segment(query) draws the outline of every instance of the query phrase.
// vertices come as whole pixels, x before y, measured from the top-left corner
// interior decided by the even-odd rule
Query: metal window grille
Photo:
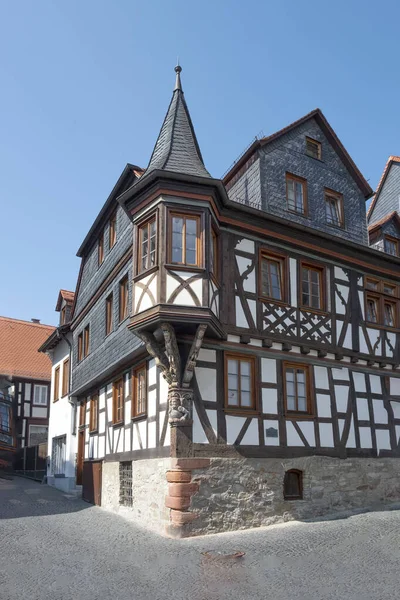
[[[132,462],[120,462],[119,467],[119,476],[120,488],[119,501],[120,505],[132,507],[133,503],[132,475]]]
[[[52,471],[54,475],[65,475],[66,449],[66,435],[62,436],[53,438],[52,443]]]

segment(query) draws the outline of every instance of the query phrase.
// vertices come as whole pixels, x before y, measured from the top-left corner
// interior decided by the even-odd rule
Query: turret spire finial
[[[178,58],[178,63],[174,70],[175,70],[176,74],[176,79],[174,91],[178,90],[182,91],[182,89],[180,75],[182,68],[179,64],[179,60]]]

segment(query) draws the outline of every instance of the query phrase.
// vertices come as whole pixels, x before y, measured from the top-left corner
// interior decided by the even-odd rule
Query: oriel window
[[[365,318],[368,323],[384,326],[390,328],[398,328],[399,295],[399,287],[395,284],[390,282],[368,277],[365,277]]]
[[[323,269],[312,265],[302,264],[301,267],[301,305],[304,307],[317,310],[324,310],[323,284]]]
[[[286,174],[286,183],[287,205],[289,211],[304,215],[307,211],[307,184],[305,179],[290,174]]]
[[[151,268],[157,264],[156,252],[157,242],[157,233],[156,218],[154,217],[139,227],[138,232],[139,241],[138,256],[138,273],[140,273]]]
[[[183,215],[171,213],[171,220],[170,259],[171,263],[189,266],[200,266],[199,246],[200,234],[200,217],[195,215]]]

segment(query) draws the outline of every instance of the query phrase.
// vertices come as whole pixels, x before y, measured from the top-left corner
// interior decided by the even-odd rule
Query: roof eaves
[[[134,172],[138,170],[144,172],[141,168],[135,165],[128,163],[125,167],[123,171],[117,181],[103,206],[97,216],[90,229],[78,250],[76,255],[81,258],[83,255],[86,248],[91,240],[92,236],[98,227],[104,216],[110,208],[115,198],[115,194],[126,176],[127,176],[129,172]]]

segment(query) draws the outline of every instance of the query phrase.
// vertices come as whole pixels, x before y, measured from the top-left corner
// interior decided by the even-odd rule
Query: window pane
[[[287,395],[287,410],[291,411],[295,411],[296,409],[296,405],[295,398],[296,397]]]
[[[295,208],[297,212],[303,212],[304,208],[303,207],[303,187],[302,183],[296,181],[295,186]]]
[[[241,391],[243,391],[250,392],[251,388],[250,387],[250,377],[246,375],[242,375],[241,378]]]
[[[173,229],[172,227],[173,232],[182,233],[183,229],[183,218],[179,217],[173,217],[172,221]]]
[[[385,304],[384,307],[384,324],[387,326],[393,327],[395,325],[394,318],[394,308],[392,304]]]
[[[238,390],[238,376],[236,375],[228,375],[228,389],[231,390]]]
[[[241,396],[241,406],[247,407],[251,407],[251,395],[249,391],[243,391],[242,389]]]
[[[241,374],[244,375],[250,376],[250,363],[245,361],[241,361]]]
[[[228,373],[231,374],[237,374],[238,372],[238,361],[236,360],[229,359],[228,362]]]
[[[196,254],[197,232],[197,221],[194,219],[186,219],[186,264],[196,264]]]
[[[383,290],[385,294],[395,295],[395,290],[396,290],[395,286],[389,285],[391,284],[385,284],[384,282]]]
[[[298,397],[298,411],[306,412],[307,410],[307,404],[306,397],[304,396],[300,397]]]
[[[238,406],[238,392],[234,390],[228,390],[228,404],[231,405]]]
[[[172,261],[175,262],[179,263],[183,262],[183,255],[182,234],[180,233],[173,233],[172,242]]]

